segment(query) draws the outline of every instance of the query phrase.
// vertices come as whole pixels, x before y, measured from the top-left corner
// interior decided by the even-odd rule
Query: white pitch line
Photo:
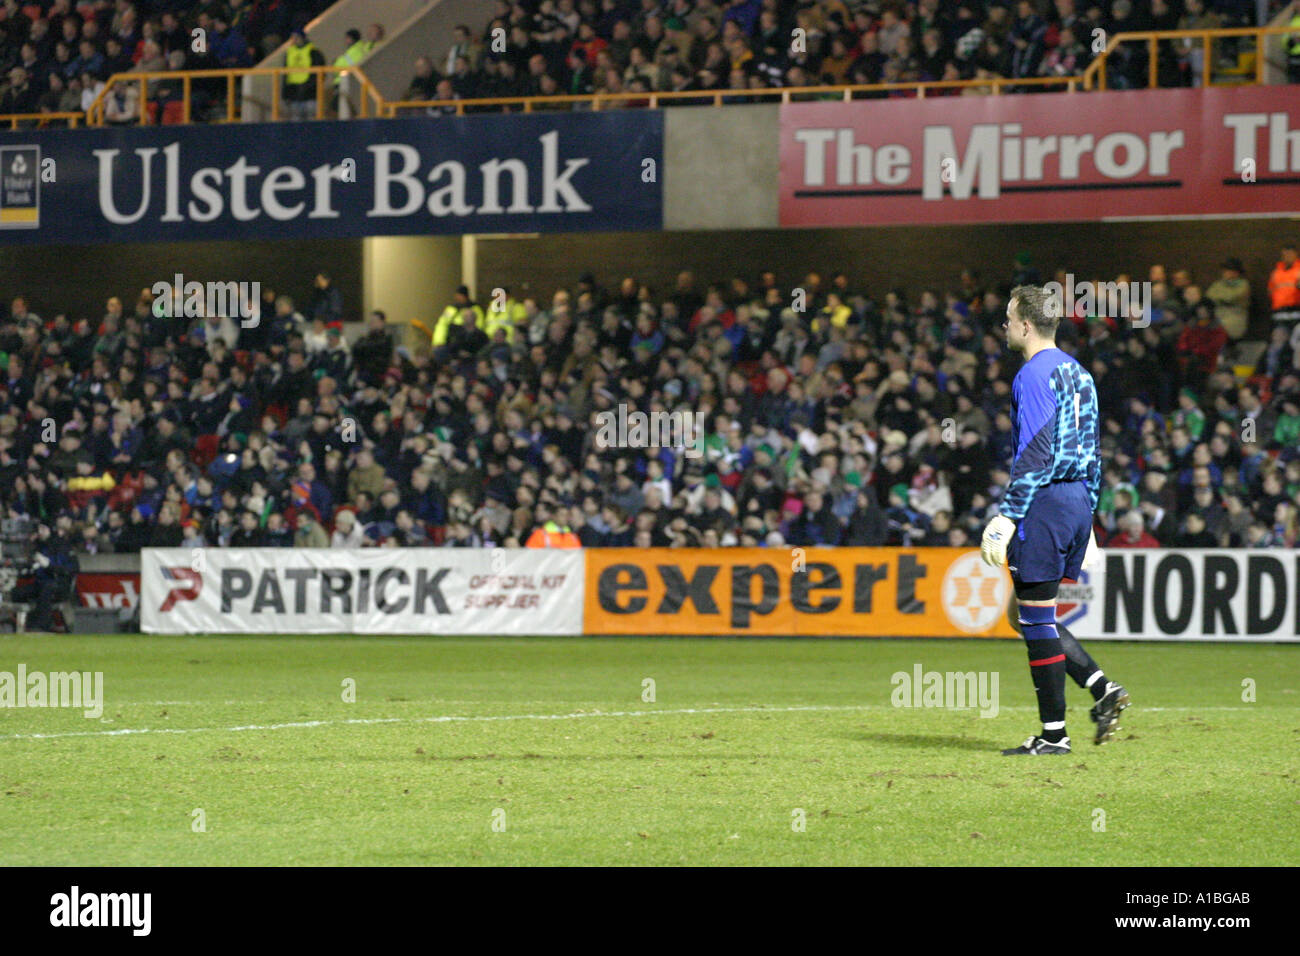
[[[261,725],[247,725],[219,728],[126,728],[111,730],[1,735],[0,740],[65,738],[70,737],[117,736],[144,734],[184,734],[214,732],[266,731],[333,726],[414,723],[488,722],[530,720],[569,720],[608,717],[625,717],[762,712],[783,713],[810,711],[854,711],[881,709],[882,705],[812,705],[808,706],[778,707],[695,708],[649,711],[597,711],[556,714],[490,715],[445,715],[422,717],[360,718],[303,721]]]
[[[668,715],[693,715],[753,713],[842,712],[905,709],[883,705],[865,704],[861,705],[811,705],[780,707],[749,706],[741,707],[693,708],[637,711],[596,711],[559,714],[487,715],[445,715],[422,717],[361,718],[288,722],[275,724],[196,728],[126,728],[107,730],[0,735],[0,740],[36,740],[61,738],[166,734],[225,733],[313,728],[324,726],[346,726],[409,723],[491,722],[533,720],[572,720],[611,717],[638,717]],[[1183,712],[1248,711],[1250,707],[1145,707],[1137,712]],[[1037,711],[1033,706],[1000,706],[999,711]],[[967,708],[954,713],[978,712],[976,708]]]

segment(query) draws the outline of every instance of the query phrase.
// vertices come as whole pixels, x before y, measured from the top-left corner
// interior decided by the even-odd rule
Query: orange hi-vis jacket
[[[576,534],[567,526],[561,526],[553,521],[548,521],[542,526],[535,529],[530,535],[525,544],[529,548],[580,548],[581,544]]]
[[[1300,307],[1300,277],[1300,257],[1288,268],[1279,260],[1270,276],[1268,287],[1271,298],[1271,307],[1273,311]]]

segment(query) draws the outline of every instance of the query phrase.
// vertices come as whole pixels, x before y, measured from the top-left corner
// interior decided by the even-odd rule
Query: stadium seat
[[[162,125],[177,125],[184,122],[184,103],[178,99],[164,104],[162,112]]]
[[[1250,375],[1246,382],[1257,390],[1260,400],[1264,405],[1268,405],[1272,399],[1272,382],[1269,376],[1265,375]]]
[[[205,470],[216,456],[219,448],[219,437],[214,434],[197,436],[191,453],[191,457],[195,464]]]

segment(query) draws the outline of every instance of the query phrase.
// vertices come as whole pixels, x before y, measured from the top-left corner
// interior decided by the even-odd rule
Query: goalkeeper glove
[[[981,557],[986,564],[996,567],[1005,565],[1008,545],[1016,529],[1016,523],[1010,519],[1000,515],[991,520],[984,531],[981,544]]]

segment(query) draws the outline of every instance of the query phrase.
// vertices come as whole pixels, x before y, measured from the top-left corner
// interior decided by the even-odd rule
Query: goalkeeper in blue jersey
[[[1098,564],[1101,557],[1091,528],[1101,486],[1098,402],[1093,378],[1075,359],[1055,346],[1055,335],[1064,308],[1061,298],[1040,287],[1023,285],[1011,290],[1005,326],[1009,348],[1022,352],[1025,360],[1013,383],[1011,415],[1015,448],[1011,474],[998,515],[989,522],[980,545],[983,561],[994,566],[1006,565],[1011,574],[1018,606],[1017,623],[1027,647],[1043,730],[1020,746],[1002,751],[1006,755],[1069,754],[1070,743],[1065,724],[1065,685],[1067,674],[1094,694],[1095,744],[1109,739],[1130,699],[1124,687],[1109,681],[1078,641],[1056,622],[1056,597],[1062,578],[1076,579],[1083,567]]]

